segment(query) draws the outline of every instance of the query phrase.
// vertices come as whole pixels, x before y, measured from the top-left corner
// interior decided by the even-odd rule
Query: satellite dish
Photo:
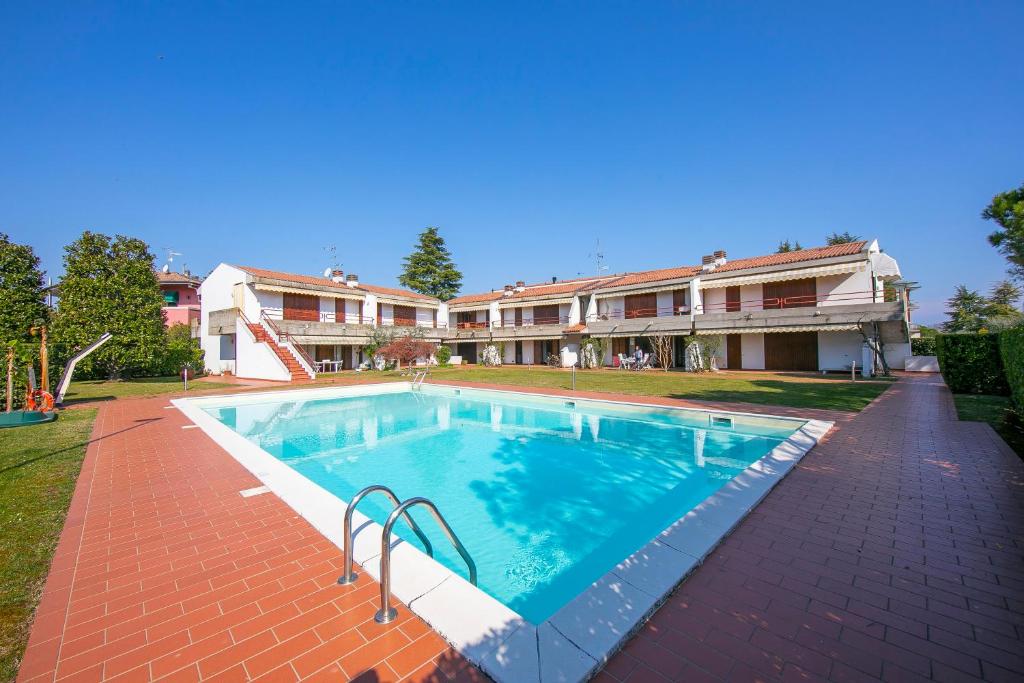
[[[162,272],[166,274],[170,272],[170,269],[169,264],[165,264],[162,268]]]
[[[323,277],[328,278],[330,278],[332,274],[332,269],[330,268],[326,268],[323,273]]]

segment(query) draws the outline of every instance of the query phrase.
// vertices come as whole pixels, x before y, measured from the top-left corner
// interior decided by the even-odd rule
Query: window
[[[172,306],[177,306],[179,301],[179,292],[175,290],[168,290],[163,292],[163,297],[165,305]]]

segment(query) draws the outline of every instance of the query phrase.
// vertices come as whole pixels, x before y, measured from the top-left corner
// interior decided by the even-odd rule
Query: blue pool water
[[[389,485],[401,499],[421,495],[435,501],[478,565],[479,587],[535,624],[543,621],[592,583],[793,433],[802,424],[795,421],[733,416],[731,424],[712,424],[712,416],[705,412],[639,408],[599,402],[579,402],[486,391],[425,387],[423,391],[205,408],[209,414],[344,501],[371,483]],[[426,513],[420,509],[413,514],[431,539],[437,560],[465,577],[466,567]],[[383,524],[389,511],[385,498],[369,497],[359,510]],[[395,529],[403,539],[419,546],[417,538],[400,522]]]

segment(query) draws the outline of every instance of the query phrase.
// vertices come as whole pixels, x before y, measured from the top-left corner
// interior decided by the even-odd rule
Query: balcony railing
[[[490,327],[490,323],[485,321],[468,321],[464,322],[456,322],[456,329],[486,329]]]
[[[686,315],[690,313],[690,306],[680,306],[649,308],[627,309],[629,310],[617,309],[612,309],[605,312],[594,315],[589,315],[586,320],[590,322],[608,320],[619,320],[644,318],[667,317]]]
[[[802,295],[733,301],[718,302],[711,304],[704,304],[703,309],[705,313],[734,312],[787,309],[793,308],[814,307],[833,304],[837,305],[861,303],[874,303],[882,301],[882,292],[864,291],[834,293],[826,294]],[[887,296],[886,300],[895,301]]]
[[[569,316],[536,316],[529,318],[525,317],[519,320],[506,321],[494,327],[510,328],[535,326],[544,325],[560,325],[569,324]]]

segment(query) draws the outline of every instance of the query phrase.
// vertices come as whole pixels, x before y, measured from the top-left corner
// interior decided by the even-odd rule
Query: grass
[[[959,419],[967,421],[977,421],[990,423],[995,430],[1018,455],[1024,458],[1024,426],[1019,415],[1012,407],[1010,397],[990,395],[955,394],[954,399]]]
[[[144,378],[125,380],[95,380],[73,381],[65,397],[65,402],[69,404],[101,400],[110,400],[152,396],[182,391],[182,379],[173,377]],[[189,381],[188,392],[212,391],[234,386],[230,384],[203,380],[205,381]]]
[[[892,384],[892,379],[850,381],[846,376],[826,376],[796,373],[727,372],[703,374],[658,371],[632,372],[605,370],[593,370],[576,372],[576,389],[583,391],[610,392],[709,401],[738,402],[766,405],[851,411],[859,411]],[[572,380],[570,372],[558,369],[510,367],[496,368],[464,367],[460,368],[436,368],[431,370],[430,378],[548,388],[570,389]]]
[[[0,536],[0,681],[14,680],[19,662],[28,638],[33,611],[39,599],[53,553],[57,543],[80,469],[96,412],[93,407],[63,411],[55,422],[25,427],[0,430],[0,528],[3,532]]]

